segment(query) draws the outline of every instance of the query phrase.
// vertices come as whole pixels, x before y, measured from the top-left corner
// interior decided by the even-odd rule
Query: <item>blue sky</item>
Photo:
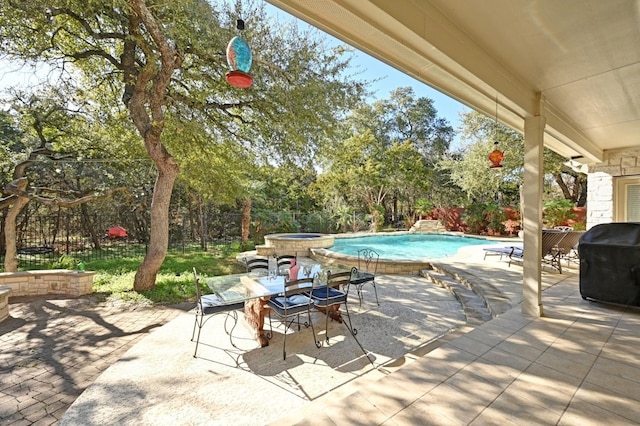
[[[353,62],[362,72],[361,76],[365,79],[369,80],[378,79],[382,79],[372,84],[372,88],[376,93],[375,95],[376,99],[381,99],[388,98],[391,91],[399,87],[412,87],[417,97],[427,97],[433,100],[439,117],[446,118],[456,131],[459,123],[459,113],[471,110],[461,103],[450,97],[411,77],[363,52],[358,51]]]

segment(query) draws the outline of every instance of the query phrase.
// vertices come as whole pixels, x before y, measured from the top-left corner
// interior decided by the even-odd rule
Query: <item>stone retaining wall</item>
[[[8,305],[8,299],[11,294],[12,290],[9,286],[0,286],[0,323],[8,318],[9,314]]]
[[[31,296],[51,294],[61,294],[75,297],[93,292],[93,277],[96,272],[86,271],[56,270],[32,270],[34,271],[14,272],[6,272],[0,273],[0,286],[5,286],[11,288],[11,297],[20,296]]]
[[[410,275],[419,274],[422,269],[431,269],[431,263],[427,261],[413,260],[393,260],[379,259],[376,273],[381,274]],[[326,265],[336,265],[345,268],[358,267],[358,260],[357,256],[349,256],[323,249],[311,249],[311,258],[316,261]]]

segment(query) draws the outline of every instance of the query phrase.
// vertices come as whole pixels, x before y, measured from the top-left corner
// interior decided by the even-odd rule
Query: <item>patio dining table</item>
[[[246,321],[253,330],[256,339],[262,348],[269,345],[269,340],[264,330],[264,320],[270,309],[266,303],[270,297],[283,293],[285,276],[281,275],[271,275],[251,272],[205,278],[204,280],[208,287],[226,304],[230,304],[244,301],[245,305],[244,312]],[[332,317],[335,321],[342,322],[342,318],[338,306],[332,306],[328,308],[317,308]],[[322,276],[327,277],[319,265],[314,270],[307,272],[312,276],[317,275],[319,279],[318,285],[322,285]],[[301,268],[299,278],[306,275]]]

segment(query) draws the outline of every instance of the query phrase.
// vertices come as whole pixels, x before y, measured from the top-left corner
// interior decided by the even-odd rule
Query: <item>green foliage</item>
[[[188,301],[194,301],[195,295],[195,289],[193,281],[193,267],[204,277],[244,272],[244,268],[235,260],[239,245],[234,247],[218,247],[208,252],[199,252],[179,254],[171,253],[167,255],[159,273],[157,283],[153,290],[142,292],[133,291],[133,283],[135,271],[142,261],[142,256],[122,259],[106,260],[85,260],[87,270],[98,271],[94,278],[94,291],[112,302],[126,302],[140,304],[173,304]]]
[[[374,205],[376,206],[372,206],[370,216],[372,224],[373,229],[377,232],[381,231],[383,227],[385,222],[384,217],[385,219],[385,210],[383,206],[379,205]]]
[[[303,223],[301,219],[301,227],[306,230],[310,232],[327,233],[331,233],[331,219],[327,212],[314,212],[303,216],[304,221]]]
[[[52,269],[67,269],[72,270],[77,269],[78,264],[80,260],[78,260],[72,256],[62,255],[50,265]]]
[[[487,225],[486,215],[485,213],[488,205],[480,203],[474,203],[466,206],[461,218],[465,221],[468,227],[470,232],[475,234],[479,234],[485,229]]]
[[[119,133],[105,134],[108,141],[127,156],[133,151],[128,146],[144,147],[158,171],[153,193],[141,183],[139,192],[154,196],[154,202],[137,207],[139,212],[151,210],[154,220],[140,227],[149,230],[150,260],[140,266],[146,270],[136,276],[137,288],[150,288],[155,284],[156,264],[165,256],[168,223],[156,223],[165,220],[176,173],[181,168],[181,179],[204,199],[232,205],[236,197],[246,195],[251,185],[251,172],[261,164],[277,164],[286,161],[301,163],[312,158],[318,146],[337,133],[339,120],[365,95],[365,82],[344,76],[350,60],[349,49],[328,49],[317,31],[300,31],[296,25],[280,25],[267,17],[264,2],[248,0],[240,4],[199,0],[177,0],[168,2],[115,0],[107,5],[99,0],[32,0],[27,2],[0,2],[0,55],[17,62],[46,64],[57,79],[56,84],[69,95],[69,107],[81,106],[77,116],[96,129],[116,127],[119,121],[128,125],[124,139]],[[236,32],[234,23],[240,14],[249,23],[242,35],[260,57],[251,70],[254,80],[252,87],[241,91],[227,84],[224,77],[229,68],[220,53]],[[83,131],[74,140],[72,128],[78,120],[70,120],[64,135],[54,134],[49,139],[81,141],[92,133]],[[71,190],[81,194],[87,191],[87,185],[77,185]],[[126,169],[136,174],[142,170],[127,164]],[[41,174],[44,179],[55,177],[55,173]],[[146,166],[141,174],[148,183]],[[138,134],[136,142],[129,136]]]
[[[523,183],[524,163],[524,140],[523,135],[495,121],[495,119],[473,111],[464,114],[462,118],[462,139],[466,144],[460,151],[439,162],[438,169],[449,173],[451,180],[465,192],[468,200],[487,203],[495,199],[497,194],[501,206],[519,205],[519,189]],[[567,159],[546,148],[543,150],[545,181],[551,183],[546,187],[554,190],[543,195],[545,199],[562,197],[571,200],[578,204],[586,202],[586,176],[575,172],[564,165]],[[505,153],[502,169],[490,169],[488,156],[497,140],[498,148]]]
[[[335,212],[333,217],[335,224],[335,229],[340,232],[349,232],[354,230],[353,228],[355,220],[355,212],[350,207],[346,206],[340,206]]]
[[[574,206],[571,200],[561,199],[547,202],[544,204],[543,213],[543,221],[547,227],[551,228],[562,225],[567,225],[568,220],[574,220],[577,216],[572,210]]]
[[[269,234],[282,233],[298,232],[299,227],[296,221],[290,212],[275,212],[259,210],[254,213],[251,230],[255,244],[262,244],[264,241],[264,236]]]
[[[485,211],[485,217],[488,229],[499,235],[503,233],[505,229],[504,223],[508,217],[506,213],[503,208],[497,205],[493,204],[491,205],[487,205]]]
[[[430,214],[432,211],[434,207],[433,203],[429,200],[425,198],[421,198],[416,201],[416,202],[414,207],[416,212],[417,213],[422,216],[426,216]]]

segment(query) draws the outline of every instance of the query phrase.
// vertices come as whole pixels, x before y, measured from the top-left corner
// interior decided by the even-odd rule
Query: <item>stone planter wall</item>
[[[8,318],[9,314],[8,303],[9,296],[11,295],[12,289],[7,286],[0,286],[0,323]]]
[[[0,273],[0,286],[5,286],[11,289],[11,296],[31,296],[53,294],[61,294],[75,297],[93,292],[93,277],[96,272],[88,271],[54,270],[33,270],[35,271],[13,272],[6,272]]]

